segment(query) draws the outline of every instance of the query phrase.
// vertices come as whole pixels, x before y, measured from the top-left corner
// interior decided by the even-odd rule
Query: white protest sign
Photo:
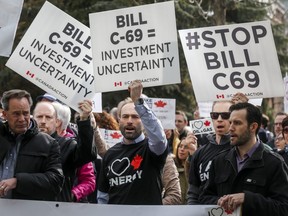
[[[62,11],[50,3],[46,1],[17,47],[9,59],[6,65],[19,74],[72,108],[78,111],[78,103],[84,99],[89,99],[102,98],[95,96],[91,44],[91,40],[89,28]],[[100,105],[102,101],[93,102]],[[101,113],[102,109],[97,111]],[[92,108],[96,112],[95,107]]]
[[[284,110],[287,114],[288,112],[288,78],[287,73],[283,80],[284,84],[285,91],[284,102]]]
[[[204,118],[206,119],[201,119],[189,121],[189,123],[191,130],[195,135],[200,134],[214,133],[215,131],[213,127],[213,123],[211,119],[212,118]]]
[[[102,111],[102,93],[94,93],[94,97],[90,100],[92,100],[92,112],[101,113]]]
[[[212,112],[212,110],[213,102],[198,102],[197,104],[199,109],[200,117],[201,117],[205,118],[210,117],[210,112]]]
[[[141,80],[144,87],[152,86],[156,86],[181,82],[180,77],[180,73],[178,49],[174,2],[173,0],[161,3],[157,3],[134,7],[115,10],[89,14],[90,25],[92,42],[92,46],[96,92],[106,92],[127,89],[130,82],[136,79]]]
[[[23,0],[0,0],[0,56],[3,56],[8,57],[11,53],[16,32],[23,4]]]
[[[235,210],[236,211],[226,210],[224,209],[218,206],[219,207],[210,207],[206,208],[208,211],[208,216],[238,216],[242,215],[241,213],[241,209],[240,207]]]
[[[197,101],[230,100],[236,92],[242,92],[249,98],[262,98],[279,97],[284,95],[282,77],[279,64],[270,23],[269,21],[236,24],[183,30],[179,30],[181,41]]]
[[[261,107],[263,99],[264,98],[252,98],[254,99],[249,99],[249,101],[248,102],[256,106],[257,106]]]
[[[175,129],[175,119],[176,105],[176,101],[175,99],[159,98],[143,98],[149,107],[160,121],[164,129]]]
[[[123,137],[123,136],[120,131],[116,130],[111,130],[100,128],[99,128],[101,135],[105,142],[105,143],[111,147],[118,143],[122,141]]]
[[[35,216],[39,215],[44,216],[62,216],[66,215],[73,216],[85,215],[90,216],[97,214],[97,215],[106,216],[116,215],[119,216],[145,216],[149,215],[158,216],[173,216],[177,215],[182,216],[241,216],[240,209],[239,208],[233,212],[225,212],[222,208],[222,212],[219,208],[219,206],[205,205],[156,205],[152,206],[146,205],[104,205],[92,204],[78,203],[60,202],[38,201],[34,201],[11,199],[0,199],[0,203],[1,215],[14,216],[18,215],[25,216]]]

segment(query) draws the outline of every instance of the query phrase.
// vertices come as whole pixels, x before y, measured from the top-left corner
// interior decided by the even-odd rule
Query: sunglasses
[[[284,127],[283,130],[283,132],[284,134],[288,134],[288,127]]]
[[[210,115],[211,119],[216,120],[219,118],[219,114],[220,115],[222,119],[227,120],[230,118],[230,112],[211,112]]]

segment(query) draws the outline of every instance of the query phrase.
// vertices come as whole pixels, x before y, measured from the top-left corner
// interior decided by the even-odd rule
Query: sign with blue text
[[[89,14],[90,26],[92,42],[92,49],[96,92],[106,92],[127,89],[130,82],[136,79],[142,80],[143,87],[156,86],[181,82],[180,77],[180,72],[175,14],[174,1],[169,1],[165,2],[102,12]]]
[[[268,21],[255,22],[191,29],[179,30],[182,45],[184,52],[197,102],[221,100],[230,100],[236,92],[243,92],[249,99],[254,98],[262,98],[279,97],[284,96],[283,83],[278,59],[270,22]]]

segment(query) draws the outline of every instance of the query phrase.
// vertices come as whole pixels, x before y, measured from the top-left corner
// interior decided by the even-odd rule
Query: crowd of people
[[[92,101],[87,100],[79,101],[79,111],[73,118],[75,122],[71,122],[71,109],[52,96],[47,94],[37,97],[34,109],[31,113],[33,101],[28,91],[15,89],[4,92],[1,99],[2,113],[0,124],[0,198],[94,203],[103,204],[162,205],[219,205],[227,211],[233,211],[238,208],[242,207],[242,215],[288,215],[288,115],[284,113],[277,113],[274,120],[274,134],[267,129],[269,119],[241,93],[236,93],[231,101],[214,101],[210,114],[215,132],[209,134],[195,135],[189,128],[187,115],[178,109],[175,114],[175,129],[164,129],[160,121],[142,98],[143,86],[138,79],[129,84],[129,97],[120,102],[113,112],[92,113]],[[104,140],[100,132],[100,128],[111,130],[120,130],[123,140],[111,147]],[[201,118],[198,111],[197,118]]]

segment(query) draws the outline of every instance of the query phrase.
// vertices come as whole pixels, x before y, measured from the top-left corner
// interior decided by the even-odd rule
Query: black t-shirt
[[[149,150],[148,139],[145,139],[139,143],[126,145],[121,143],[117,144],[108,150],[105,155],[102,162],[102,166],[99,179],[98,190],[109,194],[109,204],[123,204],[158,205],[162,204],[162,199],[161,195],[162,189],[161,176],[161,172],[165,163],[167,154],[167,150],[162,154],[158,156]]]

